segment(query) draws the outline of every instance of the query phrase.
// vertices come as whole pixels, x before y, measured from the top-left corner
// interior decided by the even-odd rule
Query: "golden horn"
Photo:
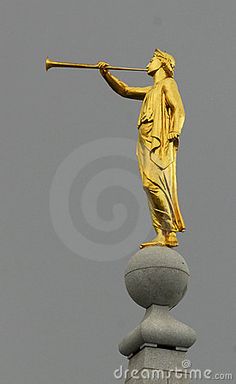
[[[45,65],[46,71],[47,71],[51,68],[55,67],[74,68],[94,69],[99,69],[99,66],[96,64],[84,64],[68,62],[63,62],[53,61],[47,57],[46,56]],[[122,67],[108,66],[107,69],[114,70],[134,71],[147,71],[146,68],[140,68]]]

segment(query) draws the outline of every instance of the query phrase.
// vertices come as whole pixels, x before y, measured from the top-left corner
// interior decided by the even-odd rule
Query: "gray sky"
[[[124,287],[123,274],[130,256],[137,250],[139,242],[151,236],[151,225],[135,159],[136,123],[140,102],[123,99],[111,91],[96,71],[55,70],[45,73],[43,63],[45,56],[72,61],[94,63],[102,59],[116,65],[145,66],[156,47],[165,50],[177,57],[176,77],[186,110],[186,119],[178,159],[179,198],[187,227],[186,233],[180,236],[181,245],[178,250],[185,257],[193,275],[186,297],[173,312],[177,318],[187,323],[198,332],[198,341],[188,354],[195,368],[234,372],[236,351],[235,314],[235,230],[236,226],[235,197],[236,88],[235,71],[236,47],[236,5],[235,1],[151,0],[101,1],[51,0],[2,0],[0,6],[0,99],[1,124],[0,147],[1,208],[0,317],[0,382],[4,384],[73,384],[114,383],[113,370],[126,362],[118,351],[117,345],[126,334],[136,326],[143,316],[143,310],[131,301]],[[144,73],[118,73],[122,79],[132,85],[143,85],[151,83]]]

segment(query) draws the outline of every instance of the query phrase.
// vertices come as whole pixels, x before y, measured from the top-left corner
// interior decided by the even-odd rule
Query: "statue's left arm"
[[[178,139],[179,136],[181,132],[185,119],[185,113],[183,103],[179,92],[178,87],[174,79],[172,78],[167,78],[164,83],[164,91],[167,104],[170,109],[171,112],[170,117],[170,122],[169,139]]]

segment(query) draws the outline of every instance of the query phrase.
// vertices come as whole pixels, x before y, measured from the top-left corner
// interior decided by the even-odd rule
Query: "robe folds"
[[[150,88],[143,101],[138,121],[138,132],[139,130],[136,154],[137,153],[139,168],[144,189],[147,194],[150,211],[154,228],[158,230],[179,232],[184,231],[185,227],[184,221],[180,211],[177,192],[176,169],[176,156],[178,148],[178,139],[169,140],[167,135],[171,132],[176,132],[180,134],[178,120],[179,106],[182,106],[182,102],[178,93],[175,80],[171,78],[168,81],[168,86],[173,87],[174,92],[178,95],[179,99],[175,101],[174,97],[171,101],[165,92],[166,86],[164,80]]]

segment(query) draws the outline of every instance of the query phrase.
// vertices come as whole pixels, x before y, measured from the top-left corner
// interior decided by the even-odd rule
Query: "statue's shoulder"
[[[174,78],[170,77],[166,77],[168,78],[163,79],[163,85],[170,86],[176,86],[177,84]]]
[[[168,77],[164,79],[162,84],[163,88],[167,90],[167,91],[170,90],[174,90],[178,89],[177,83],[176,83],[175,79],[171,77]]]

